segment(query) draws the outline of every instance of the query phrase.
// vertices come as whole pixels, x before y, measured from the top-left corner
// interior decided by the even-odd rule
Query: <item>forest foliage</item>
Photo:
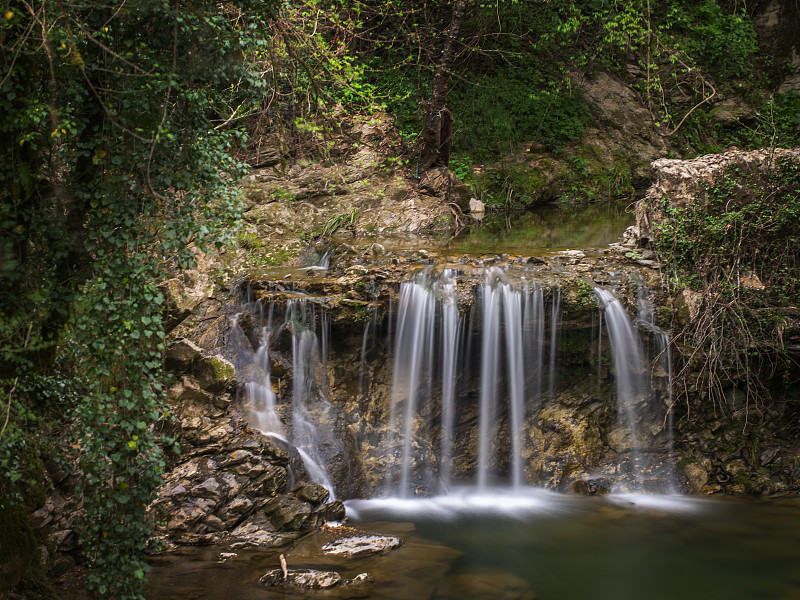
[[[71,439],[80,460],[85,516],[80,524],[90,565],[89,585],[102,598],[141,598],[147,570],[143,552],[155,515],[148,510],[167,453],[179,450],[175,440],[161,435],[158,423],[167,416],[162,368],[165,297],[158,285],[166,276],[193,265],[196,252],[227,244],[235,235],[240,209],[237,186],[248,167],[239,160],[249,136],[276,137],[296,151],[326,152],[318,134],[336,123],[338,110],[369,112],[383,107],[394,117],[407,146],[406,161],[414,169],[426,106],[441,53],[441,34],[450,24],[452,3],[441,0],[298,0],[294,2],[239,0],[219,4],[198,0],[66,3],[56,0],[5,0],[0,13],[0,95],[4,107],[0,119],[0,429],[0,521],[21,507],[35,509],[45,460],[59,456],[53,439]],[[461,175],[471,177],[470,165],[533,143],[559,155],[599,121],[575,82],[601,68],[624,75],[632,64],[642,73],[633,84],[653,115],[653,125],[680,137],[688,155],[734,143],[744,146],[796,143],[800,100],[796,95],[763,96],[768,59],[760,54],[747,6],[720,1],[500,0],[470,3],[457,40],[447,103],[455,118],[453,142]],[[727,130],[714,124],[709,96],[722,90],[743,95],[758,108],[757,117],[742,127]],[[511,178],[519,188],[535,184],[530,175],[515,172],[483,183],[501,198]]]
[[[776,157],[773,164],[758,167],[733,163],[724,167],[697,193],[695,202],[679,207],[673,206],[667,197],[663,199],[664,221],[657,227],[656,247],[670,269],[669,283],[675,292],[684,288],[699,293],[700,302],[695,317],[686,323],[676,337],[687,358],[676,380],[681,394],[686,394],[691,371],[699,371],[704,397],[724,407],[725,390],[738,384],[754,404],[763,402],[776,382],[787,383],[793,362],[789,355],[787,325],[800,302],[800,160],[791,157]]]
[[[48,449],[35,441],[51,426],[56,433],[68,425],[80,458],[83,510],[74,526],[82,532],[88,559],[95,568],[88,575],[89,587],[103,598],[139,598],[148,567],[143,553],[154,518],[148,508],[164,462],[163,448],[174,448],[175,439],[164,439],[154,424],[166,414],[162,369],[164,296],[158,286],[171,269],[193,265],[195,251],[223,244],[234,234],[240,208],[236,187],[246,167],[232,158],[243,134],[227,125],[258,105],[269,87],[259,71],[242,56],[259,53],[270,18],[265,2],[204,3],[144,0],[131,4],[109,3],[16,2],[6,7],[0,29],[3,69],[0,81],[2,154],[0,228],[2,232],[0,284],[0,365],[4,403],[0,449],[2,510],[20,502],[38,482],[29,472],[32,452],[44,453]],[[69,392],[54,398],[40,389],[55,372]],[[54,357],[71,360],[64,370],[54,369]]]

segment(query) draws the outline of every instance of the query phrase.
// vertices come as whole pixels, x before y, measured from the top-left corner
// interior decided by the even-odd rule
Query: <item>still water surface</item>
[[[527,254],[544,251],[557,251],[571,249],[603,248],[619,240],[626,228],[634,223],[634,217],[626,204],[610,203],[579,205],[546,205],[524,213],[512,215],[496,214],[488,215],[484,222],[463,232],[449,243],[449,249],[454,252],[471,254],[492,253]]]
[[[258,577],[277,566],[277,551],[243,551],[227,564],[216,564],[218,548],[194,549],[180,556],[169,556],[153,568],[149,600],[208,600],[289,598],[464,599],[619,600],[711,600],[800,600],[800,503],[797,499],[764,501],[675,497],[645,497],[581,498],[533,490],[523,494],[457,494],[430,500],[373,500],[348,502],[349,513],[369,532],[397,534],[406,541],[402,547],[387,554],[344,562],[319,557],[315,550],[334,533],[304,539],[288,551],[289,566],[336,570],[348,578],[367,570],[375,580],[365,587],[336,590],[289,592],[259,588]]]

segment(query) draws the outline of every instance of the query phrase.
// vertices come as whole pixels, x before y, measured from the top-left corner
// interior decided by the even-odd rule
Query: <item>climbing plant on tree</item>
[[[455,46],[468,3],[466,0],[458,0],[453,6],[451,22],[444,35],[445,39],[441,54],[441,59],[439,63],[433,80],[431,98],[429,102],[423,122],[423,146],[420,162],[420,170],[427,170],[435,166],[448,166],[450,157],[452,140],[452,115],[446,104],[448,89],[455,52]]]
[[[19,381],[48,366],[66,330],[73,340],[89,383],[75,413],[83,476],[84,540],[93,568],[88,577],[90,588],[102,598],[141,598],[147,567],[142,554],[152,523],[148,510],[163,462],[160,435],[154,425],[165,413],[161,376],[164,329],[161,317],[164,298],[156,286],[170,268],[191,266],[194,251],[225,243],[240,214],[236,186],[245,168],[230,157],[243,136],[232,126],[260,104],[266,85],[247,59],[264,47],[271,2],[240,0],[219,4],[196,0],[68,3],[49,0],[34,3],[23,0],[6,3],[0,15],[0,94],[4,109],[0,115],[0,392],[0,445],[14,445],[14,419],[20,410]],[[8,497],[9,484],[3,477],[0,493]]]

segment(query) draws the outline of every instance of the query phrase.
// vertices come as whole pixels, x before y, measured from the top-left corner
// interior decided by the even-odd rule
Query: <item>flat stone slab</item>
[[[260,578],[260,584],[266,587],[292,587],[306,589],[326,589],[335,587],[354,586],[370,582],[372,578],[366,573],[360,573],[352,579],[342,579],[340,574],[336,572],[322,571],[311,569],[289,569],[285,578],[282,569],[275,569],[268,572]]]
[[[310,569],[289,570],[285,579],[281,569],[275,569],[268,572],[260,578],[260,584],[268,587],[283,586],[287,586],[310,589],[324,589],[332,587],[338,584],[341,580],[339,573],[322,571]]]
[[[368,556],[374,554],[399,547],[402,543],[400,539],[394,536],[364,535],[336,539],[324,545],[321,550],[324,554],[334,556],[351,558]]]

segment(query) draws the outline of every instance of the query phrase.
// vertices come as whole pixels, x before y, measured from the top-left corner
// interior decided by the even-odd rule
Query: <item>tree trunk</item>
[[[452,66],[455,56],[455,45],[462,22],[464,18],[468,0],[459,0],[454,3],[450,25],[445,33],[445,42],[442,51],[441,59],[433,80],[431,99],[423,123],[423,145],[420,157],[419,169],[420,173],[436,167],[449,165],[452,130],[452,115],[446,105],[446,101]]]

